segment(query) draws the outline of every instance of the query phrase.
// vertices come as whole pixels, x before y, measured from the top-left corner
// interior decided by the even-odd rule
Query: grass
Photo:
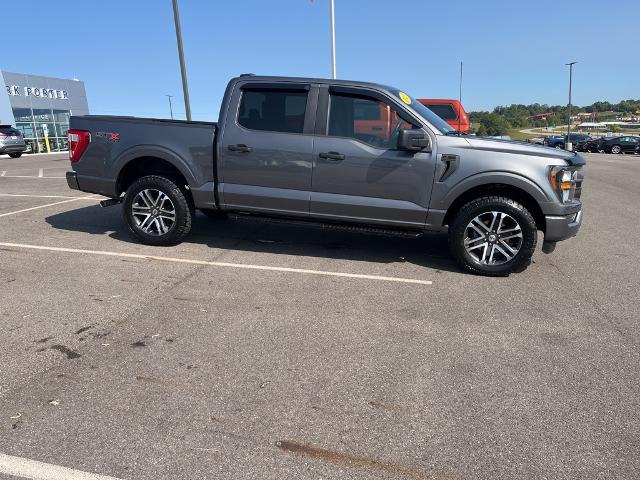
[[[531,134],[529,134],[521,132],[519,128],[513,128],[515,129],[510,129],[507,131],[507,135],[509,135],[513,140],[524,141],[530,138],[539,137],[543,135]]]

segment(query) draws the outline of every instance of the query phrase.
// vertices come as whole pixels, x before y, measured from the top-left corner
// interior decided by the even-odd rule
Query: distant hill
[[[534,103],[530,105],[514,104],[507,106],[498,106],[492,112],[484,111],[469,112],[469,117],[472,124],[472,129],[481,135],[506,135],[509,130],[514,129],[563,125],[567,123],[568,117],[568,107],[564,105],[551,105]],[[585,120],[602,121],[614,119],[620,115],[625,116],[640,115],[640,100],[629,99],[615,104],[605,101],[600,101],[588,106],[572,106],[572,117],[580,113],[591,113],[593,116],[585,116]]]

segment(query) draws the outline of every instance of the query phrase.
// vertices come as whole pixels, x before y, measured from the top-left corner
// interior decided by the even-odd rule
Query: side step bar
[[[112,198],[100,201],[99,204],[103,208],[116,205],[121,203],[123,199],[124,198],[120,197],[118,198]]]
[[[331,223],[308,220],[293,219],[258,215],[252,214],[234,213],[227,215],[229,219],[244,221],[260,222],[265,223],[295,225],[323,229],[327,230],[344,231],[377,235],[410,238],[417,238],[422,236],[424,232],[420,230],[414,230],[392,229],[368,225],[355,225],[335,223]]]

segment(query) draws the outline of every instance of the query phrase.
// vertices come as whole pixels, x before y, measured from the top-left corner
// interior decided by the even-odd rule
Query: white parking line
[[[9,212],[0,214],[0,217],[3,217],[17,214],[44,208],[57,205],[75,201],[82,200],[91,199],[96,200],[96,197],[79,197],[70,199],[39,206],[23,209],[16,211]]]
[[[72,253],[142,259],[153,260],[167,262],[232,268],[293,273],[326,276],[349,278],[423,285],[432,285],[431,281],[407,278],[360,274],[329,271],[315,270],[247,264],[241,264],[222,262],[187,259],[128,253],[79,249],[58,247],[52,247],[24,244],[4,242],[0,242],[0,246],[46,251]]]
[[[20,194],[4,194],[0,193],[0,197],[16,197],[39,198],[54,198],[77,199],[94,199],[99,197],[91,196],[85,196],[81,197],[75,196],[50,195],[42,195]]]
[[[44,174],[44,169],[42,168],[40,168],[38,172],[38,178],[43,178]]]
[[[63,179],[67,177],[61,176],[48,176],[44,177],[29,175],[2,175],[3,178],[32,178],[53,179]]]
[[[19,457],[11,456],[0,453],[0,473],[16,477],[34,480],[120,480],[115,477],[101,475],[72,469],[65,467],[54,465]]]

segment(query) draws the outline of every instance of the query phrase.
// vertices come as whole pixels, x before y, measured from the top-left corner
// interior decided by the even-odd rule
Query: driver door
[[[411,124],[402,119],[392,105],[381,100],[379,94],[369,96],[364,88],[361,94],[330,91],[324,95],[324,105],[319,105],[319,110],[324,106],[328,113],[320,132],[314,139],[312,184],[310,211],[312,216],[330,219],[391,226],[418,228],[424,226],[433,182],[435,153],[397,151],[398,130],[412,128]]]

